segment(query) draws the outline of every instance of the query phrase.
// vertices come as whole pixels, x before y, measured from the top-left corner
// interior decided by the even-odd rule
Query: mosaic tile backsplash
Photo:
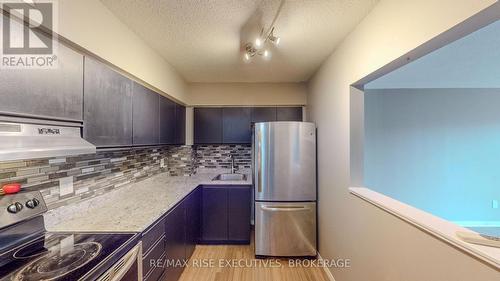
[[[43,195],[49,209],[79,202],[108,192],[130,183],[136,182],[162,172],[167,172],[172,176],[189,176],[196,173],[196,169],[213,169],[230,168],[231,164],[230,156],[234,154],[236,166],[240,169],[246,169],[251,168],[251,145],[199,145],[195,146],[169,146],[123,149],[99,151],[95,154],[79,155],[74,156],[7,162],[0,162],[0,185],[15,182],[21,183],[23,190],[39,190]],[[73,191],[62,195],[60,184],[73,183]]]
[[[235,160],[235,164],[239,169],[247,168],[251,168],[251,144],[242,144],[240,145],[199,145],[195,146],[196,154],[196,167],[199,168],[213,169],[226,168],[231,168],[231,160],[230,156],[234,154]]]
[[[42,192],[49,209],[77,202],[106,193],[129,183],[135,182],[161,172],[168,172],[173,176],[189,176],[195,172],[195,154],[191,146],[163,146],[157,147],[107,151],[99,151],[95,154],[62,157],[9,162],[0,162],[0,185],[13,182],[21,183],[24,190],[38,190]],[[73,192],[66,194],[60,194],[60,182],[69,182],[73,182]]]

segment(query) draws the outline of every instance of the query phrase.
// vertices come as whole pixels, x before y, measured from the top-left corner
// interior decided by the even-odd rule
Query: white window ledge
[[[500,269],[500,248],[490,247],[467,243],[456,236],[456,231],[465,231],[474,232],[471,230],[467,229],[449,221],[440,218],[416,208],[364,187],[349,187],[350,193],[372,204],[385,211],[394,215],[407,222],[412,224],[438,238],[490,264],[499,269]]]

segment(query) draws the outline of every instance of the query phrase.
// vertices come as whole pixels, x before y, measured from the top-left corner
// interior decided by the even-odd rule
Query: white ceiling
[[[272,57],[270,61],[257,60],[251,63],[244,63],[241,56],[242,44],[248,40],[239,37],[245,37],[249,26],[256,26],[251,22],[260,22],[266,26],[270,24],[279,5],[279,0],[101,0],[112,12],[156,50],[189,82],[296,82],[308,80],[339,43],[362,19],[379,0],[286,0],[276,26],[276,34],[281,37],[280,47],[272,49]]]

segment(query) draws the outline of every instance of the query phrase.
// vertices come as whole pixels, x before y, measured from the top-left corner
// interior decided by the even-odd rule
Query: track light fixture
[[[267,30],[262,29],[259,36],[255,40],[254,42],[249,42],[245,44],[245,48],[243,58],[245,62],[250,62],[255,55],[261,56],[265,59],[270,59],[271,55],[271,51],[269,49],[269,44],[273,44],[277,47],[280,43],[281,38],[274,34],[275,29],[274,25],[279,15],[284,4],[285,0],[282,0],[275,16],[271,24]]]

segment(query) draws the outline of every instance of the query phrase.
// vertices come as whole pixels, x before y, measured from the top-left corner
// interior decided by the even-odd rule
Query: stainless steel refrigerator
[[[255,124],[253,143],[254,186],[255,202],[255,255],[283,257],[317,256],[317,233],[316,202],[317,198],[316,177],[316,129],[314,123],[298,122],[266,122]]]

